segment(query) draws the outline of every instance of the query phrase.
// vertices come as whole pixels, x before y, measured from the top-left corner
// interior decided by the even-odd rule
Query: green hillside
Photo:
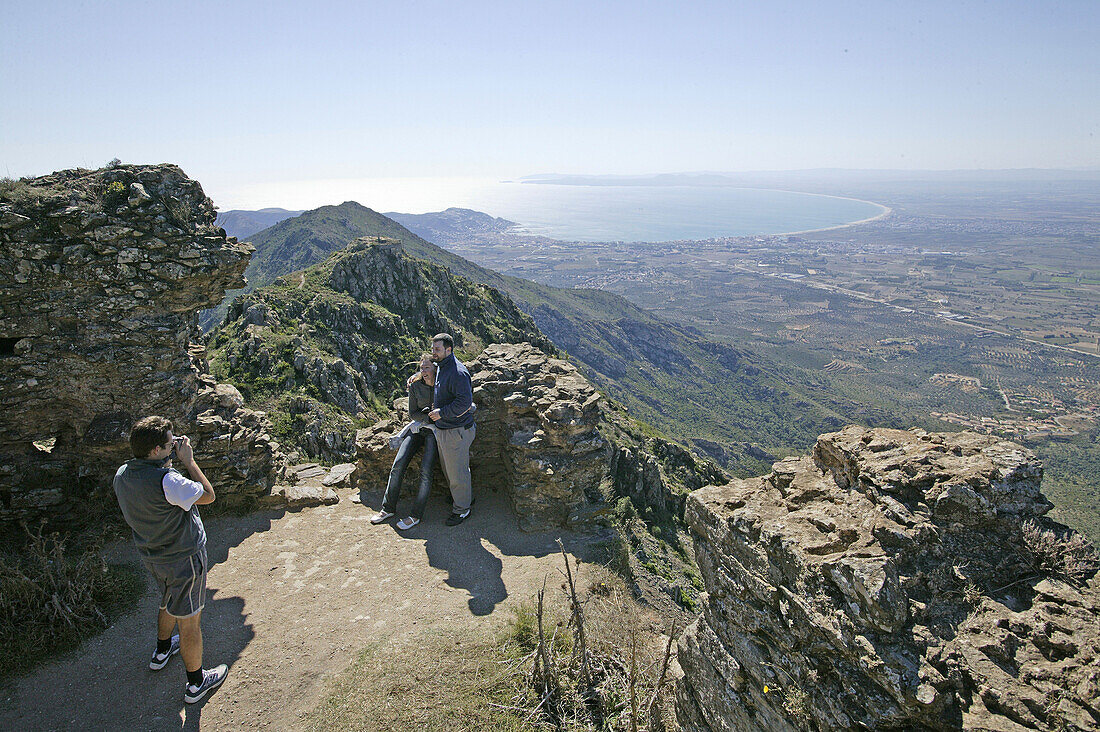
[[[409,255],[447,268],[453,275],[506,292],[556,346],[566,351],[607,396],[666,434],[711,455],[737,473],[750,474],[766,469],[775,455],[806,449],[817,435],[851,419],[831,405],[829,396],[803,384],[799,376],[744,347],[711,342],[696,333],[649,314],[620,296],[602,291],[556,288],[492,272],[424,240],[393,221],[357,203],[349,202],[336,206],[326,206],[282,222],[250,238],[257,251],[249,269],[250,287],[259,286],[278,276],[318,262],[361,236],[383,236],[398,241]]]
[[[216,377],[237,387],[250,403],[271,413],[277,439],[308,456],[335,462],[354,458],[354,428],[389,413],[390,400],[404,392],[404,381],[436,332],[450,332],[456,338],[456,349],[463,357],[475,355],[491,342],[531,342],[552,355],[556,350],[530,319],[504,293],[455,275],[439,265],[409,256],[400,243],[389,239],[361,238],[316,264],[238,297],[228,308],[226,320],[208,339],[208,356]]]

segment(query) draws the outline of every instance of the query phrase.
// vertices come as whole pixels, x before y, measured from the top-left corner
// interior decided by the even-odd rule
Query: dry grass
[[[375,730],[379,732],[456,732],[480,730],[516,731],[526,729],[518,712],[506,709],[511,693],[507,654],[502,654],[494,637],[483,638],[469,633],[457,636],[434,631],[405,644],[377,644],[364,650],[355,664],[338,676],[326,697],[307,720],[308,729],[335,732],[346,730]]]
[[[580,578],[581,566],[571,567],[567,557],[563,565],[561,593],[540,592],[535,607],[535,626],[538,639],[533,650],[520,659],[519,683],[510,703],[513,708],[525,710],[525,720],[539,729],[567,731],[666,729],[671,718],[667,677],[672,648],[671,638],[661,639],[657,617],[639,608],[620,578],[600,567],[585,566],[585,578]],[[550,619],[564,614],[568,618],[564,626]],[[568,633],[569,643],[560,642],[562,630]],[[519,626],[512,625],[513,635]]]
[[[140,572],[133,567],[108,565],[96,549],[89,549],[76,556],[68,556],[63,541],[56,535],[44,535],[40,529],[36,534],[27,530],[28,541],[18,554],[0,554],[0,679],[21,675],[48,657],[74,648],[84,639],[101,631],[116,617],[134,606],[145,588]]]
[[[1096,550],[1081,534],[1074,532],[1061,537],[1052,530],[1042,528],[1036,521],[1030,520],[1023,524],[1021,532],[1024,546],[1030,554],[1033,566],[1036,570],[1056,575],[1076,584],[1081,584],[1094,574],[1100,566]]]
[[[580,647],[568,579],[562,564],[561,576],[551,575],[539,615],[537,597],[514,606],[502,624],[456,635],[451,630],[432,629],[407,642],[380,642],[364,650],[356,662],[336,678],[323,700],[306,721],[308,729],[336,732],[343,730],[446,732],[466,730],[604,730],[664,729],[672,714],[667,681],[656,694],[667,646],[660,632],[663,623],[654,615],[638,605],[620,578],[601,566],[588,564],[570,566],[582,618],[590,682],[582,681]],[[536,689],[536,659],[541,653],[554,670],[561,706],[551,715]],[[590,710],[598,695],[602,724],[595,725]]]

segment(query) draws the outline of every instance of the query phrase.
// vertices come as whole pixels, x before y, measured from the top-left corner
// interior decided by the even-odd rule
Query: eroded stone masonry
[[[1042,467],[1033,454],[1018,445],[974,433],[937,434],[853,427],[820,437],[811,456],[781,460],[767,476],[704,488],[689,496],[686,516],[695,537],[698,561],[708,595],[702,616],[684,632],[677,651],[684,674],[677,691],[678,716],[684,730],[814,730],[885,729],[1082,730],[1100,727],[1100,597],[1094,550],[1059,526],[1039,519],[1049,507],[1040,490]]]
[[[215,226],[215,209],[201,187],[173,165],[111,167],[97,171],[69,170],[34,179],[5,183],[0,192],[0,268],[4,281],[0,303],[0,521],[43,515],[77,518],[81,501],[108,487],[116,466],[129,456],[127,432],[135,418],[156,412],[175,420],[178,432],[193,436],[200,464],[218,477],[219,492],[230,503],[268,492],[280,461],[277,446],[267,437],[263,415],[247,409],[234,387],[219,385],[206,372],[202,346],[197,344],[197,310],[216,306],[227,289],[241,287],[251,250]]]

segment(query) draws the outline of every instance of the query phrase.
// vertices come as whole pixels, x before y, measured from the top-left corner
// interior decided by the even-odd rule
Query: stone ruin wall
[[[768,476],[704,488],[690,495],[686,512],[707,594],[701,617],[685,631],[677,647],[684,675],[677,684],[677,713],[685,732],[762,729],[775,730],[1083,730],[1100,728],[1100,590],[1094,549],[1078,541],[1063,570],[1051,571],[1032,523],[1072,540],[1065,528],[1040,518],[1050,506],[1040,491],[1042,466],[1030,451],[997,438],[969,433],[935,434],[854,427],[820,437],[811,456],[778,461]]]
[[[268,491],[279,463],[278,445],[267,437],[263,415],[246,409],[238,392],[207,375],[197,325],[197,310],[216,306],[228,289],[241,287],[251,249],[215,226],[215,209],[198,184],[173,165],[112,167],[96,171],[70,170],[19,182],[0,192],[0,269],[5,284],[0,295],[0,509],[0,522],[43,515],[80,520],[79,502],[107,489],[116,467],[130,456],[127,433],[134,419],[154,412],[172,418],[179,434],[191,434],[199,461],[229,502]]]

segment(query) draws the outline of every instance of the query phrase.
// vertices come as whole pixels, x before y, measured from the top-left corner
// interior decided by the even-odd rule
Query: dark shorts
[[[197,552],[186,558],[170,563],[160,563],[144,560],[145,565],[155,579],[162,593],[160,608],[173,617],[182,618],[193,616],[203,610],[206,593],[207,557],[206,548],[204,547]]]

